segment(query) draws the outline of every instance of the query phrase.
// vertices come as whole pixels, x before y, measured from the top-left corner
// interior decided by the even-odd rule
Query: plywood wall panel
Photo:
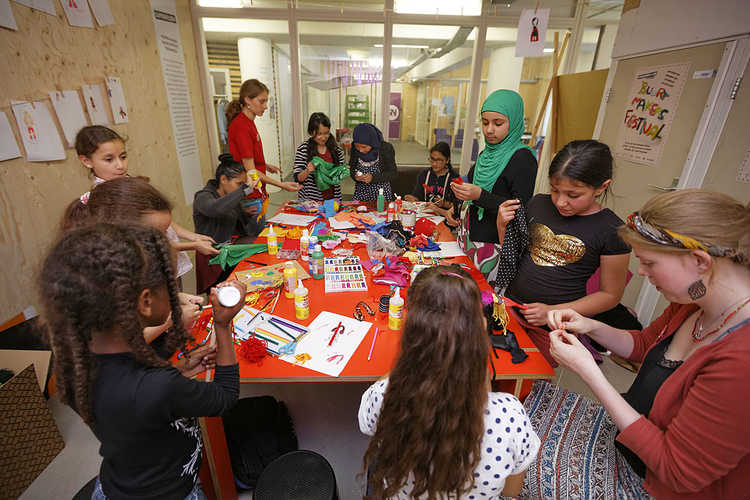
[[[6,69],[0,89],[0,107],[12,120],[10,100],[47,100],[49,90],[78,89],[84,84],[99,83],[103,88],[105,75],[121,77],[129,111],[129,123],[111,126],[127,139],[130,173],[147,177],[175,203],[174,219],[188,228],[192,228],[190,207],[185,204],[153,23],[148,0],[109,1],[116,25],[93,29],[70,27],[57,1],[57,16],[51,16],[12,2],[12,8],[19,27],[18,31],[0,30],[0,67]],[[80,164],[74,150],[66,149],[66,160],[30,164],[23,158],[0,162],[0,277],[0,322],[37,303],[34,286],[34,277],[45,252],[55,237],[64,208],[90,186],[87,170]],[[204,179],[211,175],[214,161],[210,157],[205,116],[203,112],[197,63],[187,0],[177,0],[181,36]]]

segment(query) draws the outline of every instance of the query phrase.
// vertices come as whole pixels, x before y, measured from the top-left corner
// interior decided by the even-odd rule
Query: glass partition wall
[[[554,33],[558,32],[560,41],[568,30],[577,42],[565,55],[574,59],[569,72],[607,68],[622,0],[588,0],[585,9],[578,5],[583,0],[558,0],[552,4],[544,58],[519,58],[515,56],[516,28],[521,9],[535,8],[536,0],[518,0],[504,5],[486,0],[349,0],[345,2],[326,0],[193,0],[194,24],[202,29],[195,39],[199,50],[207,53],[208,91],[218,138],[212,146],[217,153],[227,146],[219,105],[237,95],[241,82],[256,77],[270,87],[270,98],[268,112],[256,122],[263,141],[267,161],[281,165],[285,177],[291,175],[296,146],[307,137],[307,122],[311,112],[325,112],[332,121],[332,131],[348,150],[353,126],[364,121],[374,123],[395,147],[398,166],[417,168],[428,165],[428,149],[438,141],[449,143],[453,165],[465,173],[483,147],[478,110],[487,94],[501,87],[517,90],[525,100],[528,133],[543,110],[543,99],[552,71]]]

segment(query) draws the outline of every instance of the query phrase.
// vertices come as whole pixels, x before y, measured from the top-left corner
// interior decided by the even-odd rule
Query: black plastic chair
[[[337,486],[334,472],[328,461],[323,457],[315,452],[304,450],[299,450],[284,454],[273,461],[264,469],[259,478],[253,496],[254,500],[338,500]]]

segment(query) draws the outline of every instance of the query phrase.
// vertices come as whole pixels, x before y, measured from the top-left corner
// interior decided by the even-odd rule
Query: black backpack
[[[298,442],[292,421],[286,406],[283,402],[278,402],[272,395],[240,399],[236,405],[222,417],[234,476],[239,485],[248,488],[254,487],[263,469],[276,458],[284,454],[298,449]]]

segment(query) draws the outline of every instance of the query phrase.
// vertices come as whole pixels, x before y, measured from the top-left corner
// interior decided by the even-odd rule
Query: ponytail
[[[269,91],[268,87],[257,79],[248,79],[240,86],[239,98],[230,102],[225,109],[225,115],[227,119],[227,124],[229,125],[235,117],[241,113],[242,109],[245,105],[245,99],[248,98],[252,99],[264,92],[268,93]]]
[[[239,100],[235,99],[228,104],[225,109],[225,115],[227,122],[227,124],[231,124],[232,120],[238,115],[242,112],[242,105]]]
[[[239,176],[240,175],[245,172],[244,166],[240,163],[234,160],[232,154],[224,153],[218,157],[220,163],[217,167],[215,174],[215,179],[218,185],[220,182],[220,177],[225,176],[228,180]]]

